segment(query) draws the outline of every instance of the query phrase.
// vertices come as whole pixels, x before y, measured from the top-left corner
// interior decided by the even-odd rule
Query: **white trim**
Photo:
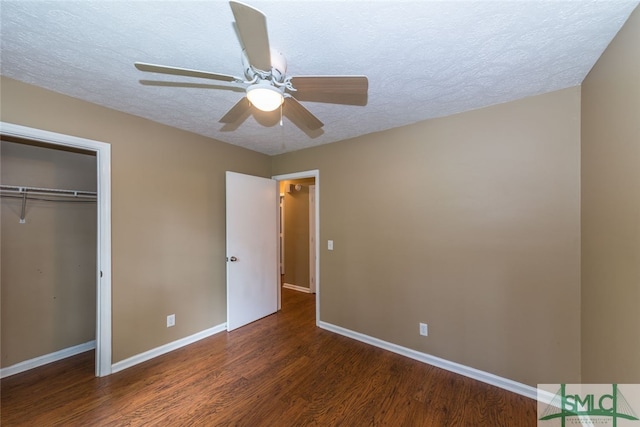
[[[533,387],[483,371],[434,356],[391,343],[363,334],[325,322],[321,322],[317,325],[323,329],[378,347],[442,369],[474,379],[521,395],[536,400],[537,398],[537,389]]]
[[[311,170],[294,173],[271,176],[277,181],[307,178],[314,178],[315,182],[316,220],[315,230],[316,234],[316,261],[315,265],[316,271],[316,299],[316,325],[320,326],[320,259],[321,255],[320,248],[320,224],[321,220],[320,215],[320,174],[318,169]]]
[[[35,368],[73,356],[96,348],[96,341],[93,340],[88,342],[54,352],[31,359],[0,369],[0,378],[4,378],[13,375]]]
[[[279,253],[280,275],[285,275],[285,247],[284,243],[285,233],[284,227],[285,221],[285,193],[279,193],[279,226],[279,238],[278,242],[279,248]],[[280,309],[280,301],[279,302],[278,309]],[[279,301],[280,299],[278,295]]]
[[[115,373],[152,359],[172,351],[183,347],[223,331],[226,331],[226,323],[223,323],[216,326],[172,342],[125,359],[112,365],[112,373]]]
[[[315,285],[316,279],[315,275],[316,271],[315,267],[316,251],[316,246],[315,244],[316,240],[315,227],[316,221],[315,198],[315,184],[309,186],[309,249],[310,253],[309,260],[309,287],[310,293],[315,293]]]
[[[287,283],[283,283],[283,288],[289,289],[301,292],[307,293],[311,293],[310,289],[308,288],[292,284]]]
[[[112,308],[111,297],[112,284],[111,279],[111,161],[110,144],[98,141],[61,134],[4,122],[0,122],[0,132],[6,135],[43,142],[50,144],[77,148],[96,152],[97,173],[97,224],[96,313],[96,359],[95,368],[96,376],[105,376],[111,374],[111,355],[112,345],[111,312]]]
[[[553,400],[555,396],[555,394],[546,390],[539,388],[537,390],[537,401],[547,405],[552,405],[559,409],[561,409],[561,404],[560,406],[556,404]]]

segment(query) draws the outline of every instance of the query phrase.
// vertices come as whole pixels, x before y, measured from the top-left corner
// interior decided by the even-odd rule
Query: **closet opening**
[[[110,146],[104,143],[3,123],[0,134],[0,199],[1,207],[0,260],[2,267],[0,274],[1,333],[0,376],[4,377],[95,349],[95,376],[111,374],[111,353],[110,300],[111,294],[110,251]]]

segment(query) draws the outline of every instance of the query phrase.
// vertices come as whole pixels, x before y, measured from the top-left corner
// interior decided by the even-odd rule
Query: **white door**
[[[278,194],[275,180],[230,172],[226,172],[227,278],[227,331],[232,330],[276,312],[278,295]]]

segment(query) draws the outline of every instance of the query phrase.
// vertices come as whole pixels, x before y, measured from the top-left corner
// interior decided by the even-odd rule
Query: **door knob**
[[[238,260],[237,257],[233,256],[227,259],[232,262],[236,262]]]

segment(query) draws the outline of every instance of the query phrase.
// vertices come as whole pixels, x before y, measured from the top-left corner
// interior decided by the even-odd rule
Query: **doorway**
[[[315,291],[316,318],[316,326],[319,322],[320,304],[320,281],[319,268],[320,264],[319,247],[319,196],[320,186],[318,169],[302,172],[273,176],[272,178],[278,181],[280,185],[286,184],[290,187],[281,188],[281,194],[285,197],[284,208],[280,210],[280,225],[292,219],[290,214],[285,213],[283,220],[282,213],[287,211],[287,193],[291,199],[298,197],[302,203],[303,209],[306,205],[307,213],[299,223],[303,224],[306,220],[306,227],[299,227],[306,231],[307,237],[300,240],[307,242],[305,250],[300,251],[306,256],[294,260],[298,268],[291,268],[285,257],[284,265],[281,266],[287,281],[301,281],[297,283],[285,283],[286,287],[298,290],[304,289],[308,292]],[[278,286],[278,309],[281,309],[281,290],[282,286]],[[280,253],[287,257],[287,250],[281,247]],[[282,242],[290,238],[285,231]],[[311,205],[312,213],[308,212]],[[300,283],[306,285],[301,287]]]
[[[96,210],[97,216],[96,255],[96,333],[95,372],[96,376],[105,376],[111,374],[111,206],[111,175],[110,170],[111,160],[110,145],[105,143],[8,123],[0,122],[0,134],[9,138],[38,142],[56,147],[93,152],[96,156],[97,204]]]

